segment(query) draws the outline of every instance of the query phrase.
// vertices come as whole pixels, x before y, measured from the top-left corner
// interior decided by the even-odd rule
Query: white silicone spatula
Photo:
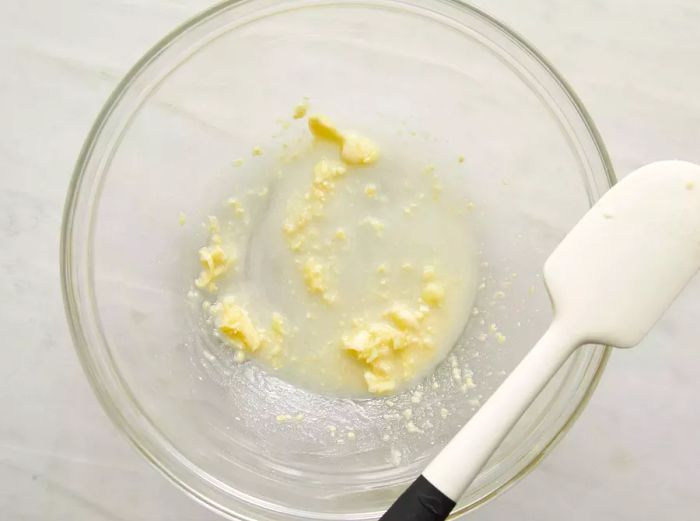
[[[700,267],[700,166],[680,161],[665,161],[651,164],[633,172],[603,196],[570,232],[545,263],[544,278],[554,309],[554,320],[546,333],[491,397],[428,466],[423,473],[396,502],[381,519],[385,521],[433,521],[445,519],[497,447],[545,385],[573,352],[582,345],[592,343],[626,348],[637,345]]]

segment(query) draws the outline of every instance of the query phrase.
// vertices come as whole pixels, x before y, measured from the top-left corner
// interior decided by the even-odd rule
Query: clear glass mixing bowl
[[[68,198],[63,229],[62,271],[66,307],[77,349],[89,380],[108,414],[153,465],[195,498],[230,518],[252,520],[375,520],[440,447],[467,420],[542,333],[550,319],[550,306],[539,275],[544,260],[570,227],[614,181],[603,144],[580,102],[551,66],[521,38],[486,15],[460,2],[445,0],[256,0],[223,2],[167,36],[132,69],[105,105],[83,147]],[[235,170],[231,162],[257,145],[269,146],[274,123],[306,95],[323,110],[382,141],[417,134],[424,150],[433,150],[446,169],[463,152],[466,172],[453,189],[463,189],[475,201],[474,224],[482,252],[484,285],[476,303],[483,314],[472,317],[449,358],[419,388],[423,394],[416,404],[414,388],[396,397],[354,400],[315,395],[287,384],[250,363],[236,364],[229,352],[202,333],[186,295],[197,270],[196,251],[204,239],[196,224],[267,164],[263,161]],[[454,520],[498,494],[530,470],[572,424],[595,386],[607,358],[607,349],[593,345],[578,352],[544,391],[456,507]],[[509,339],[501,345],[478,333],[493,320]],[[276,413],[303,412],[303,422],[276,422]],[[420,432],[406,431],[404,409],[410,408]],[[192,227],[177,226],[177,215],[184,210]],[[454,366],[475,385],[454,378]]]

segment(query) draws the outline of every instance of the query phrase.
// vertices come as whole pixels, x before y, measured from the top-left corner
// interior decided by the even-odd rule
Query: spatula
[[[380,520],[386,521],[436,521],[446,519],[456,503],[529,405],[561,366],[578,347],[591,343],[627,348],[639,343],[700,267],[700,166],[680,161],[662,161],[635,170],[604,195],[570,232],[546,261],[543,273],[554,310],[554,320],[541,339],[490,398],[427,467],[422,474],[399,498]]]

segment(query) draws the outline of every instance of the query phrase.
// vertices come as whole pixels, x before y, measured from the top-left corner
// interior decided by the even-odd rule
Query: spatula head
[[[600,343],[620,347],[632,347],[642,339],[700,267],[700,166],[680,161],[662,161],[643,167],[630,174],[603,196],[599,201],[570,232],[545,263],[544,276],[555,311],[556,320],[576,328],[582,341]]]

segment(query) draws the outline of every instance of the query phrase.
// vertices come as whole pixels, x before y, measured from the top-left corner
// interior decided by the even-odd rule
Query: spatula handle
[[[441,521],[446,519],[456,502],[472,482],[498,446],[542,389],[580,343],[570,331],[560,326],[555,322],[510,375],[471,419],[433,460],[414,484],[406,490],[385,514],[380,521]]]
[[[433,521],[446,519],[455,506],[455,502],[430,483],[425,477],[420,475],[396,501],[380,520],[387,521]]]

